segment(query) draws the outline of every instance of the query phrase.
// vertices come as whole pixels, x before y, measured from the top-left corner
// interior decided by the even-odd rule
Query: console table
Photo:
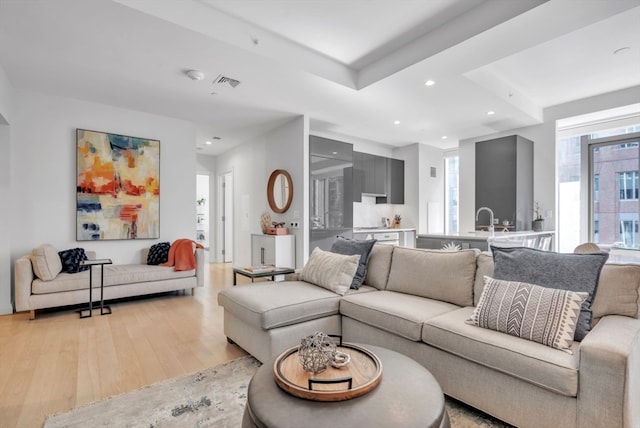
[[[80,310],[80,318],[92,317],[93,305],[92,291],[93,285],[92,275],[94,266],[101,266],[100,285],[100,315],[107,315],[112,313],[110,306],[104,306],[104,265],[112,264],[112,259],[95,259],[93,260],[85,260],[80,262],[80,267],[88,266],[90,271],[89,278],[89,308]]]

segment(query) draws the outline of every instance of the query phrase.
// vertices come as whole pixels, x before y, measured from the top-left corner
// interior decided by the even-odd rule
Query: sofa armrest
[[[585,337],[580,346],[580,358],[577,427],[601,426],[640,427],[640,407],[636,404],[640,403],[640,319],[616,315],[610,315],[602,318],[589,334]]]
[[[204,287],[204,267],[205,263],[204,260],[204,249],[200,248],[197,248],[195,253],[196,261],[196,271],[197,287]]]
[[[17,312],[31,310],[29,303],[29,299],[31,294],[31,289],[32,283],[35,277],[30,257],[26,255],[19,258],[15,261],[14,270],[15,305]]]

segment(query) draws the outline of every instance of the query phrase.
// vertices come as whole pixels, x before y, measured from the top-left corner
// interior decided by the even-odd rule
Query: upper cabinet
[[[476,211],[481,207],[488,207],[494,212],[494,223],[510,230],[530,230],[533,213],[533,142],[523,137],[516,135],[476,142]],[[489,213],[482,211],[476,223],[476,228],[489,226]]]
[[[354,202],[361,202],[361,195],[375,196],[377,203],[404,204],[404,161],[366,153],[354,152],[354,170],[353,174],[354,192]]]
[[[387,167],[386,182],[387,194],[385,203],[393,204],[404,204],[404,162],[405,161],[391,158],[386,158]]]

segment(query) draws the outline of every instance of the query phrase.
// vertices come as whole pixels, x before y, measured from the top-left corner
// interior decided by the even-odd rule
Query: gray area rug
[[[171,379],[74,409],[69,412],[48,416],[44,424],[44,428],[75,427],[143,427],[148,428],[173,427],[225,427],[236,428],[241,426],[248,384],[260,364],[254,357],[246,356],[206,370]],[[509,426],[453,400],[447,399],[447,408],[453,428],[500,427]]]

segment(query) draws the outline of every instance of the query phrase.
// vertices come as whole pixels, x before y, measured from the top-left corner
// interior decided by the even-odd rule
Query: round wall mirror
[[[276,213],[283,213],[287,211],[292,203],[293,193],[293,184],[290,174],[285,170],[281,170],[279,169],[272,172],[267,185],[267,195],[270,208]]]

